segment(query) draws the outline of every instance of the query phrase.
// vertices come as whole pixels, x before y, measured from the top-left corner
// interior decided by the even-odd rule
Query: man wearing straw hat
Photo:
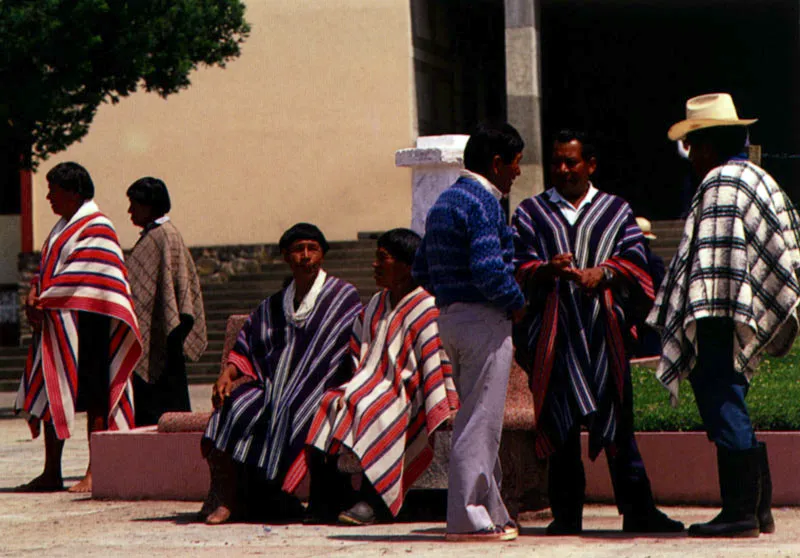
[[[718,93],[691,98],[686,105],[687,118],[671,127],[668,133],[669,140],[682,140],[688,147],[693,172],[699,181],[685,225],[683,237],[647,322],[662,330],[663,351],[656,375],[670,392],[673,402],[677,400],[679,380],[689,378],[708,437],[716,445],[722,510],[711,522],[691,525],[688,535],[704,537],[751,537],[774,532],[775,524],[770,509],[772,490],[765,444],[757,442],[744,397],[762,354],[783,355],[790,349],[798,331],[797,307],[800,302],[800,285],[795,271],[800,265],[800,220],[789,198],[767,172],[745,159],[746,127],[756,120],[739,118],[730,94]]]

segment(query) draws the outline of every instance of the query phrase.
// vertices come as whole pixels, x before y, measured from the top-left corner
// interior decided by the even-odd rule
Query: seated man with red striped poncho
[[[336,512],[340,522],[359,525],[373,523],[385,508],[395,517],[399,512],[406,492],[431,462],[433,454],[430,437],[435,429],[442,425],[458,406],[458,398],[452,378],[450,364],[442,347],[438,331],[438,310],[433,297],[415,283],[411,275],[411,266],[421,238],[409,229],[394,229],[380,236],[373,269],[377,285],[383,289],[375,295],[354,325],[351,346],[351,355],[356,368],[352,380],[325,393],[308,435],[309,455],[321,450],[329,455],[339,455],[341,468],[354,473],[352,483],[358,494],[354,502],[343,503]],[[287,476],[288,489],[305,467],[305,463],[298,463],[296,470]],[[312,503],[319,478],[311,476]],[[338,479],[332,479],[322,487],[330,488]]]
[[[76,411],[87,411],[88,434],[101,430],[128,430],[134,426],[133,397],[130,377],[142,351],[139,331],[133,309],[125,264],[113,225],[93,201],[94,186],[88,172],[77,163],[60,163],[47,173],[48,199],[55,214],[61,216],[43,245],[39,274],[33,283],[26,301],[26,312],[35,332],[14,409],[27,416],[34,437],[38,437],[41,421],[45,422],[45,465],[43,474],[17,489],[28,492],[63,490],[61,459],[65,439],[72,435]],[[91,492],[91,463],[84,479],[69,489],[73,492]]]

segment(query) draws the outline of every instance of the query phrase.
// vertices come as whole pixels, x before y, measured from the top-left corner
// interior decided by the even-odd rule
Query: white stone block
[[[412,167],[412,217],[410,228],[420,234],[424,234],[425,219],[430,208],[442,192],[455,182],[463,165],[463,151],[469,136],[465,135],[443,135],[439,136],[424,136],[417,139],[415,148],[398,150],[395,157],[397,166]]]

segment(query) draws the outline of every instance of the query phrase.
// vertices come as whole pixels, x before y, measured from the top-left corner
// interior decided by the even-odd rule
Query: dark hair
[[[499,155],[505,164],[510,164],[514,159],[524,148],[524,142],[516,129],[508,123],[500,124],[481,124],[470,137],[464,149],[464,163],[466,169],[476,173],[486,175],[491,168],[492,161],[495,155]]]
[[[166,186],[163,181],[157,178],[149,177],[144,177],[135,181],[127,190],[127,195],[130,200],[138,202],[153,209],[155,218],[163,216],[171,210],[171,204],[169,194]]]
[[[383,233],[377,240],[377,247],[385,249],[393,258],[408,265],[412,265],[415,257],[416,252],[421,242],[421,237],[415,232],[409,229],[403,228],[396,228]]]
[[[87,170],[82,166],[74,162],[63,162],[58,164],[49,171],[46,176],[47,182],[56,185],[64,190],[77,193],[84,200],[91,200],[94,196],[94,184]]]
[[[582,160],[587,161],[597,156],[596,148],[588,132],[580,130],[566,128],[558,131],[555,136],[554,143],[568,143],[574,140],[580,142],[582,150],[581,151]]]
[[[686,141],[690,144],[710,144],[721,158],[726,159],[740,154],[744,151],[748,136],[748,132],[746,126],[718,126],[698,130],[690,132],[686,137]]]
[[[282,251],[288,250],[292,243],[299,240],[312,240],[317,241],[320,245],[324,254],[328,251],[329,245],[320,229],[313,224],[300,222],[294,225],[284,232],[279,241],[279,249]]]

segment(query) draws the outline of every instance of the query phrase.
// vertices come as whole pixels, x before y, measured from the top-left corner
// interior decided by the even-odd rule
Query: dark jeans
[[[613,447],[605,449],[617,506],[621,514],[644,514],[654,507],[651,488],[642,458],[635,440],[633,424],[633,398],[630,374],[625,374],[622,409],[620,413]],[[585,475],[581,457],[580,434],[580,425],[576,425],[569,434],[561,447],[550,456],[549,467],[548,492],[554,519],[573,522],[579,519],[579,514],[583,504],[585,489]]]
[[[754,431],[745,400],[749,385],[743,374],[735,372],[733,359],[734,333],[734,324],[731,319],[719,318],[705,318],[697,321],[697,340],[698,352],[696,365],[689,377],[695,396],[699,412],[709,439],[717,445],[733,451],[753,449],[757,444]]]

